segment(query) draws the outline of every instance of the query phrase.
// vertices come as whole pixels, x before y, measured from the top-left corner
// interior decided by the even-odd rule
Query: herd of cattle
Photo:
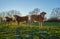
[[[47,12],[42,12],[38,15],[31,15],[30,18],[30,26],[32,26],[32,23],[35,21],[39,22],[39,28],[41,28],[43,24],[44,17],[46,13]],[[23,16],[14,15],[13,16],[17,22],[17,26],[18,24],[19,26],[20,22],[26,21],[26,25],[28,26],[28,22],[29,18],[30,17],[26,16],[21,17]],[[5,18],[7,19],[5,21],[9,23],[13,21],[13,19],[9,17],[6,16]]]

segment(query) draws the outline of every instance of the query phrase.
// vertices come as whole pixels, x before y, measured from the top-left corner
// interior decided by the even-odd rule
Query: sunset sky
[[[49,17],[53,8],[55,8],[60,7],[60,0],[0,0],[0,12],[4,11],[15,10],[20,11],[22,15],[26,15],[35,8],[39,8],[41,12],[42,11],[45,11],[47,13],[46,16]]]

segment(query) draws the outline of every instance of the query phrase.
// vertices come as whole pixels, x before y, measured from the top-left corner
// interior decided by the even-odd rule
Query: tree
[[[32,10],[34,11],[29,12],[30,15],[35,14],[37,15],[40,11],[40,9],[39,8],[35,8],[35,9]]]
[[[5,12],[0,12],[0,22],[2,22],[4,20]]]
[[[60,8],[53,8],[50,16],[51,16],[49,20],[50,21],[54,21],[55,22],[59,21],[60,15]]]
[[[53,9],[52,10],[51,17],[58,17],[56,18],[60,17],[60,8],[55,8]]]
[[[10,17],[12,17],[14,15],[20,15],[22,14],[18,11],[14,10],[11,10],[6,13],[6,15]]]
[[[40,10],[39,8],[35,8],[33,12],[36,14],[37,14],[41,11]]]
[[[5,16],[5,12],[0,12],[0,17],[4,17]]]
[[[0,17],[2,17],[2,13],[0,13]]]

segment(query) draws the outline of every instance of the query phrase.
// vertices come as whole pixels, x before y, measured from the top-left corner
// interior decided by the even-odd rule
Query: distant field
[[[11,23],[13,24],[8,26],[8,24],[3,22],[1,23],[0,24],[0,39],[60,39],[60,22],[44,22],[43,27],[44,28],[40,29],[38,27],[38,23],[36,22],[37,23],[33,23],[32,27],[33,26],[32,28],[28,27],[26,27],[25,23],[21,23],[21,26],[17,27],[17,23],[13,22],[15,23]]]

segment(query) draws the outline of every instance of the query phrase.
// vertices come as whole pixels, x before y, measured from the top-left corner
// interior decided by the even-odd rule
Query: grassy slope
[[[22,38],[20,39],[24,38],[23,39],[27,38],[26,35],[29,35],[29,38],[32,39],[32,38],[35,39],[39,39],[39,37],[41,38],[50,39],[54,39],[56,37],[59,39],[60,35],[60,22],[45,22],[43,25],[43,29],[40,29],[39,31],[38,27],[34,27],[39,25],[37,24],[39,23],[33,23],[33,27],[32,28],[28,27],[28,28],[24,26],[27,26],[23,23],[21,23],[21,27],[17,27],[16,25],[18,24],[14,23],[13,24],[13,25],[8,26],[8,24],[3,22],[4,23],[0,24],[0,39],[5,39],[7,37],[10,39],[16,39],[16,36],[13,35],[18,35]],[[41,32],[41,30],[47,33],[44,34],[40,33],[39,32],[40,30]],[[39,35],[39,34],[40,34],[41,35]],[[33,38],[33,36],[34,36],[34,37]],[[54,38],[54,36],[55,36],[55,37]]]

